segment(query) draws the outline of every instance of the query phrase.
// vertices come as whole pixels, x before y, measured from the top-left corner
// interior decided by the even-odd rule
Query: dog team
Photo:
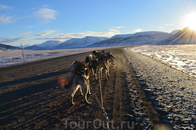
[[[93,77],[96,81],[104,76],[107,81],[110,75],[109,74],[110,67],[111,65],[116,66],[114,63],[114,61],[115,57],[110,52],[106,52],[105,50],[99,52],[94,50],[90,55],[86,56],[85,61],[85,63],[81,61],[75,60],[71,65],[72,76],[69,82],[67,80],[67,82],[60,85],[64,91],[72,91],[71,96],[71,104],[73,105],[75,104],[73,100],[74,96],[79,89],[82,96],[83,94],[84,96],[84,101],[85,99],[86,103],[91,104],[91,102],[89,102],[87,97],[89,93],[90,94],[91,94],[90,89],[90,79],[89,81],[90,75],[93,75]]]

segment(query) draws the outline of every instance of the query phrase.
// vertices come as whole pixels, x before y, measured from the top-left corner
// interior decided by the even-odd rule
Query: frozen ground
[[[124,48],[126,56],[130,63],[130,66],[135,73],[136,77],[139,81],[141,88],[145,93],[147,100],[152,102],[153,107],[159,114],[160,122],[171,124],[174,130],[195,130],[196,126],[196,114],[195,116],[196,110],[196,78],[192,76],[193,74],[195,77],[195,72],[193,71],[196,67],[194,67],[195,60],[195,56],[194,52],[196,46],[194,45],[184,46],[179,45],[175,46],[145,46],[133,48]],[[166,64],[176,68],[176,69],[173,69],[163,64],[159,60],[160,60]],[[175,70],[178,69],[186,72],[185,73]],[[129,50],[133,50],[144,54],[137,53]],[[191,75],[187,75],[187,72],[191,74]],[[157,116],[155,114],[153,118]],[[158,60],[153,60],[157,58]]]
[[[20,50],[16,50],[0,51],[0,67],[16,64],[24,62],[28,62],[38,60],[42,60],[48,58],[56,57],[61,56],[74,54],[84,52],[95,50],[105,49],[107,47],[102,47],[98,48],[87,48],[71,49],[53,50],[44,50],[38,51],[28,50],[24,50],[24,59],[23,61],[22,51]]]
[[[164,63],[171,66],[172,67],[196,77],[196,45],[148,45],[146,46],[136,47],[132,49],[133,51],[138,52],[145,55],[153,58],[159,60]]]

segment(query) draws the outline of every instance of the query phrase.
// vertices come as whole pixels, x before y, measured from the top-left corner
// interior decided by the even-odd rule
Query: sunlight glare
[[[191,29],[196,30],[196,13],[193,13],[186,15],[185,20],[185,26],[190,28]]]

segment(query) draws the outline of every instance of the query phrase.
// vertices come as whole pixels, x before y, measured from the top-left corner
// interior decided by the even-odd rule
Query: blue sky
[[[157,31],[170,32],[177,29],[181,29],[185,27],[184,23],[186,15],[195,12],[196,1],[192,0],[30,0],[0,0],[0,43],[10,45],[19,46],[21,41],[24,45],[31,44],[39,44],[49,40],[59,40],[64,41],[73,38],[81,38],[87,36],[91,36],[110,37],[117,34],[132,34],[141,31]]]

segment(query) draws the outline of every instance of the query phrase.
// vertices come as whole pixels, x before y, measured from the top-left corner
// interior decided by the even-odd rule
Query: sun
[[[185,16],[185,23],[184,21],[185,26],[190,28],[191,29],[196,30],[196,13],[192,13]]]

